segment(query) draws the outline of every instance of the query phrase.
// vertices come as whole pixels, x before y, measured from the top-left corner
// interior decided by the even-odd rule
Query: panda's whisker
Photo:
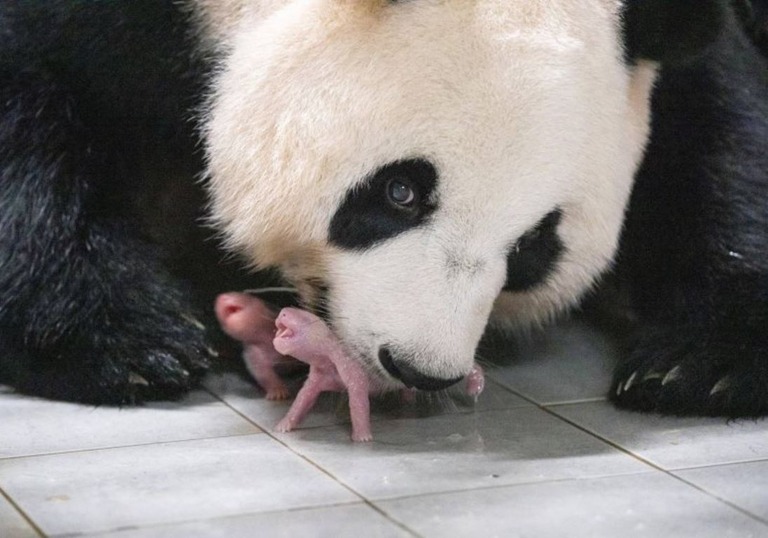
[[[482,366],[487,367],[493,366],[493,362],[482,354],[483,353],[477,352],[476,351],[475,357],[475,361],[478,365]]]

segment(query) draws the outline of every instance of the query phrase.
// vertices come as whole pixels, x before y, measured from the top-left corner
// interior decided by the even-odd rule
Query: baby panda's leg
[[[276,432],[286,433],[291,431],[301,424],[301,423],[314,406],[321,393],[324,391],[324,380],[321,379],[322,374],[318,375],[311,368],[309,376],[298,393],[288,412],[283,419],[279,421],[275,428]]]
[[[627,358],[617,370],[610,395],[620,407],[675,414],[754,416],[768,414],[768,65],[732,19],[708,53],[686,65],[662,69],[654,101],[654,133],[631,200],[620,260],[629,279],[640,324]]]
[[[77,103],[59,83],[36,73],[13,74],[0,72],[0,221],[0,382],[11,384],[22,392],[51,398],[94,403],[126,404],[146,399],[177,397],[194,385],[208,364],[204,331],[180,288],[163,269],[155,252],[138,238],[135,226],[113,214],[120,212],[122,201],[111,199],[115,186],[130,183],[131,177],[118,177],[104,139],[93,136],[80,120]]]
[[[356,442],[367,442],[373,439],[370,420],[370,388],[364,373],[360,367],[356,365],[359,372],[354,376],[360,381],[365,380],[365,382],[349,383],[345,381],[348,389],[350,416],[352,424],[352,440]]]

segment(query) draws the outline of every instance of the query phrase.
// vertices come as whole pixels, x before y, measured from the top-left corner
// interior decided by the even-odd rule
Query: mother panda
[[[193,386],[208,364],[207,340],[195,313],[194,296],[206,304],[215,291],[236,286],[241,277],[228,267],[205,267],[216,255],[199,247],[206,233],[194,225],[200,214],[193,176],[205,168],[213,218],[228,246],[257,268],[275,267],[299,289],[304,303],[324,312],[347,348],[383,383],[439,390],[466,374],[488,319],[506,328],[544,322],[578,302],[618,260],[617,279],[629,289],[637,318],[635,342],[618,371],[611,393],[619,406],[664,412],[747,416],[768,413],[768,209],[764,193],[768,177],[768,85],[766,64],[741,27],[745,3],[709,0],[462,1],[308,0],[85,1],[51,0],[2,5],[0,15],[0,378],[24,392],[77,401],[119,403],[176,396]]]

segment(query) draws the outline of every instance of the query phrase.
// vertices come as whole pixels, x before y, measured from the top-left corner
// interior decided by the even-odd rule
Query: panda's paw
[[[609,395],[612,401],[621,408],[666,414],[737,417],[754,417],[768,414],[768,347],[764,343],[739,341],[728,338],[730,344],[702,331],[693,331],[688,328],[673,327],[668,329],[645,329],[636,340],[627,358],[616,371]]]
[[[153,312],[143,323],[130,327],[126,327],[114,336],[113,343],[103,360],[117,375],[106,380],[114,386],[107,393],[115,403],[139,403],[149,400],[163,400],[179,398],[197,386],[209,367],[212,359],[217,353],[208,345],[207,329],[197,316],[182,309],[181,313]]]
[[[140,315],[136,312],[110,311],[108,317],[117,321],[104,324],[105,312],[80,324],[76,333],[58,336],[44,346],[35,346],[9,351],[19,358],[14,362],[19,365],[8,381],[24,393],[60,400],[100,405],[135,405],[146,401],[178,399],[198,384],[209,367],[214,351],[208,347],[205,327],[192,315],[160,311],[149,308]]]
[[[137,334],[124,333],[121,337],[124,343],[112,349],[110,362],[119,369],[128,371],[127,377],[123,373],[112,380],[114,385],[113,396],[116,403],[139,403],[149,400],[163,400],[179,398],[198,385],[203,376],[208,370],[212,359],[217,353],[209,346],[205,326],[192,314],[183,314],[178,317],[170,317],[164,321],[162,330],[153,332],[151,327],[147,326]]]

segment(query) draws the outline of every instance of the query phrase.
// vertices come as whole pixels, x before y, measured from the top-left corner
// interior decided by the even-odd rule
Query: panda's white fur
[[[370,369],[388,379],[376,358],[381,345],[409,350],[411,366],[432,377],[453,378],[469,372],[477,344],[492,312],[499,326],[514,327],[542,321],[575,302],[609,265],[614,256],[631,182],[648,136],[649,100],[655,68],[642,64],[629,69],[623,61],[617,0],[499,2],[495,0],[424,0],[405,2],[370,0],[306,0],[210,2],[197,2],[205,28],[227,47],[205,122],[212,213],[232,248],[245,252],[256,267],[276,265],[299,286],[318,278],[329,285],[328,310],[336,332]],[[330,220],[348,192],[377,168],[404,158],[426,158],[437,167],[439,207],[429,222],[362,252],[332,246],[328,240]],[[550,277],[531,291],[499,294],[506,278],[506,255],[520,236],[556,207],[563,211],[558,233],[565,250]]]

